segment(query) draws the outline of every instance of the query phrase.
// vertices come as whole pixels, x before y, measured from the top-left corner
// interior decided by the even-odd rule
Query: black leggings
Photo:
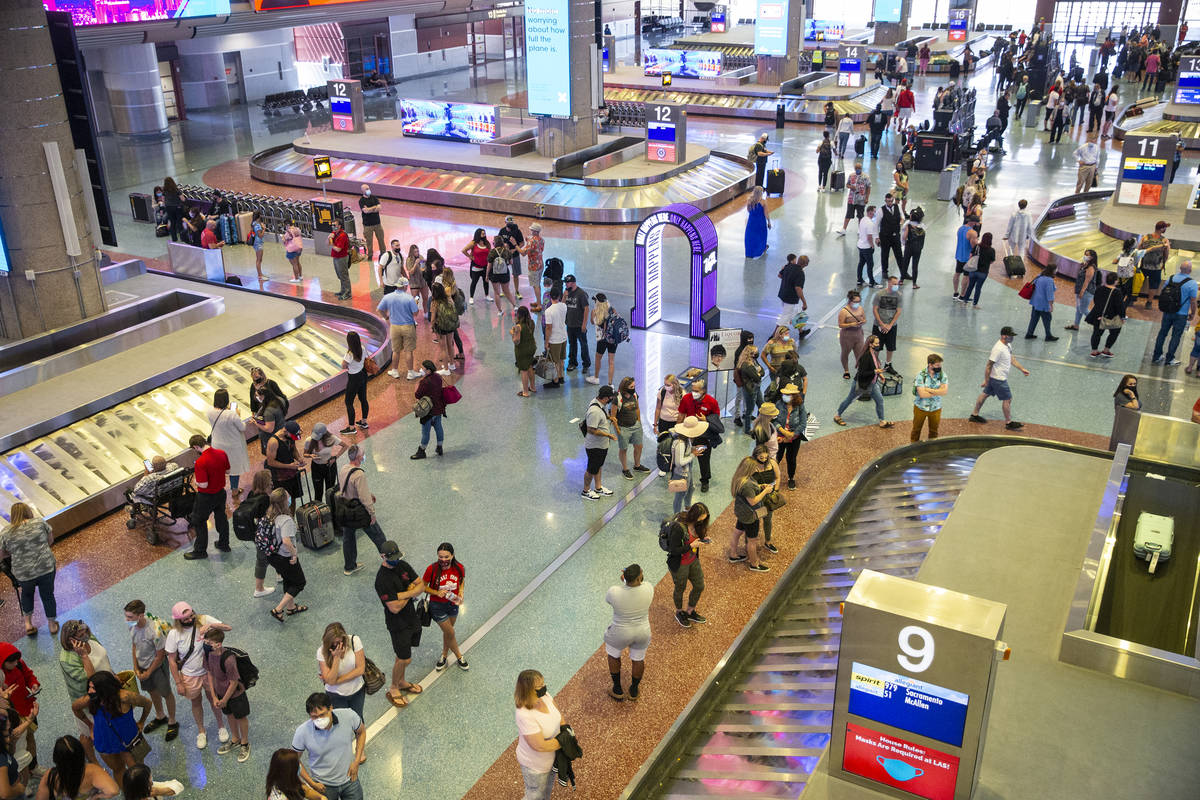
[[[1091,336],[1091,347],[1093,351],[1100,350],[1099,345],[1102,334],[1104,331],[1097,322],[1093,327],[1093,332]],[[1120,334],[1122,329],[1121,328],[1107,329],[1107,339],[1104,349],[1110,350]]]
[[[918,269],[921,253],[920,249],[915,250],[909,249],[905,254],[901,270],[901,279],[906,280],[911,279],[914,283],[917,281]]]
[[[796,467],[797,454],[802,441],[798,436],[790,442],[779,442],[779,451],[785,456],[788,476],[789,480],[793,480],[795,475]]]
[[[484,278],[487,271],[477,271],[473,269],[470,272],[471,279],[468,297],[473,298],[477,284],[482,282],[483,286],[483,293],[486,298],[488,295],[488,283]]]
[[[831,162],[827,163],[823,163],[819,161],[818,164],[818,187],[825,187],[828,182],[828,177],[831,165]]]
[[[354,425],[355,419],[354,399],[358,398],[362,410],[361,419],[365,421],[368,417],[369,407],[366,390],[367,386],[367,375],[364,368],[357,373],[348,374],[346,388],[344,397],[348,420],[348,425]]]
[[[458,355],[462,356],[464,354],[463,343],[461,337],[457,328],[453,331],[453,338],[457,349]]]
[[[168,220],[168,229],[170,238],[172,242],[180,242],[183,238],[183,224],[184,208],[181,206],[166,206],[166,212]]]
[[[338,482],[337,473],[337,463],[335,458],[327,464],[311,463],[310,472],[315,497],[319,502],[325,497],[325,488],[336,487]]]

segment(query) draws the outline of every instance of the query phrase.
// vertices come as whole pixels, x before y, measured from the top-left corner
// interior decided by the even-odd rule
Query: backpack
[[[1125,280],[1133,277],[1136,270],[1136,259],[1133,253],[1121,255],[1118,259],[1116,273],[1119,279]]]
[[[564,263],[560,258],[552,257],[545,260],[543,273],[545,277],[550,277],[556,282],[561,282],[564,272]]]
[[[435,311],[434,318],[435,326],[442,331],[452,331],[458,326],[459,318],[459,312],[448,303],[439,303]]]
[[[255,535],[259,518],[265,514],[269,505],[269,495],[253,495],[241,503],[232,513],[234,535],[239,540],[249,542],[255,541]]]
[[[257,520],[255,529],[254,540],[256,548],[268,558],[277,554],[280,547],[280,541],[276,535],[274,522],[267,514]]]
[[[1182,286],[1191,280],[1190,278],[1184,278],[1184,280],[1176,282],[1172,280],[1168,280],[1161,290],[1158,296],[1158,307],[1161,312],[1172,314],[1177,313],[1183,308],[1182,293]]]
[[[239,677],[239,681],[246,690],[256,685],[259,677],[259,669],[254,665],[249,656],[243,649],[228,646],[223,646],[224,653],[233,656],[235,660],[235,664]],[[225,668],[225,655],[222,659],[222,667]]]
[[[461,315],[466,312],[467,304],[465,296],[461,289],[456,286],[452,298],[454,308],[457,315]],[[454,320],[457,324],[457,319]]]
[[[670,552],[669,540],[670,534],[670,530],[673,520],[670,516],[660,522],[660,527],[658,535],[658,542],[660,549],[666,552]]]
[[[586,437],[588,434],[588,427],[586,418],[587,412],[579,422],[579,428],[582,436]],[[593,405],[600,405],[597,401],[593,400],[588,407],[588,412]]]
[[[666,473],[671,474],[673,467],[673,448],[674,438],[671,433],[668,431],[660,435],[656,450],[656,464],[659,470]]]
[[[611,312],[606,320],[604,337],[606,342],[610,344],[618,344],[629,340],[629,325],[627,321],[615,312]]]

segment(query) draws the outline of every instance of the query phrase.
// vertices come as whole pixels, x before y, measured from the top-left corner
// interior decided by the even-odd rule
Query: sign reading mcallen
[[[530,113],[565,117],[571,114],[570,42],[568,32],[568,0],[533,0],[525,9],[525,23],[528,107]]]

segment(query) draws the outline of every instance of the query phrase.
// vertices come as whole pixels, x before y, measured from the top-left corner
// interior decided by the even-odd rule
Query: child
[[[37,726],[32,724],[38,713],[39,709],[36,697],[41,688],[40,683],[34,674],[22,659],[20,651],[11,643],[0,643],[0,665],[3,669],[4,693],[9,705],[21,717],[21,724],[14,727],[10,735],[13,740],[22,732],[26,733],[28,751],[32,757],[31,766],[38,764],[34,732]]]
[[[217,749],[217,753],[222,755],[238,748],[238,763],[246,762],[251,754],[248,739],[248,717],[250,709],[245,689],[241,681],[234,655],[223,648],[224,631],[213,627],[204,634],[207,673],[206,677],[208,694],[214,707],[224,712],[229,723],[231,738]]]

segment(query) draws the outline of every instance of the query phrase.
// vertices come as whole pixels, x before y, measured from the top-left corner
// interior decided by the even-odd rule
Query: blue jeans
[[[743,386],[741,389],[744,407],[744,428],[749,434],[759,406],[762,402],[762,394],[760,385],[756,384],[753,386]]]
[[[590,369],[592,363],[587,342],[587,331],[581,327],[573,327],[567,326],[568,338],[568,351],[567,367],[573,367],[581,363],[585,371]]]
[[[1169,361],[1174,359],[1180,343],[1182,335],[1187,325],[1186,309],[1184,313],[1164,314],[1161,325],[1156,338],[1153,354],[1153,360],[1158,360],[1164,356],[1164,343],[1169,332],[1170,334],[1170,343],[1166,350],[1165,359]]]
[[[430,438],[430,433],[431,429],[435,430],[437,435],[437,445],[442,445],[444,437],[441,415],[435,415],[422,422],[422,434],[420,446],[423,450],[428,445]]]
[[[1087,315],[1091,307],[1094,297],[1094,293],[1085,291],[1080,294],[1077,299],[1074,322],[1073,324],[1078,327],[1082,318]]]
[[[967,273],[968,277],[968,283],[964,298],[970,300],[973,304],[978,305],[981,290],[987,278],[987,273],[978,271]]]
[[[36,588],[41,598],[45,614],[48,620],[55,620],[57,616],[56,600],[54,595],[55,569],[31,580],[19,581],[20,591],[19,600],[22,614],[26,616],[32,615],[34,608],[34,592]]]
[[[332,708],[348,708],[356,712],[362,720],[363,715],[366,692],[365,684],[358,692],[348,696],[339,694],[332,692],[328,692]]]
[[[357,564],[357,528],[343,528],[343,546],[344,570],[353,570]],[[385,540],[385,536],[377,522],[373,522],[362,529],[380,552]]]
[[[554,782],[554,774],[552,770],[541,774],[524,767],[520,767],[524,783],[524,792],[522,800],[549,800]]]
[[[874,403],[878,421],[884,421],[884,409],[883,400],[879,386],[878,380],[872,382],[869,390]],[[852,380],[850,391],[847,396],[838,407],[837,416],[840,417],[847,407],[854,402],[861,392],[856,381]]]
[[[688,482],[686,491],[673,493],[673,512],[677,514],[681,512],[684,508],[691,508],[695,487],[695,481],[694,479],[696,462],[694,462],[688,466],[686,473],[682,477]],[[670,476],[674,478],[674,473]]]
[[[326,800],[363,800],[364,796],[361,784],[356,780],[351,780],[340,785],[324,784]]]
[[[1043,325],[1046,337],[1052,336],[1050,325],[1051,323],[1051,311],[1039,311],[1032,308],[1026,336],[1033,336],[1035,328],[1040,320]]]

